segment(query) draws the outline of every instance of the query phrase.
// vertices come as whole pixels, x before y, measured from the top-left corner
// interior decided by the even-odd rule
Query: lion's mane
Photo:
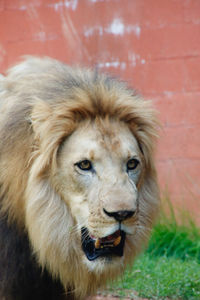
[[[58,194],[54,179],[55,170],[57,166],[57,156],[60,148],[68,136],[77,129],[81,121],[99,119],[104,120],[113,119],[124,122],[130,129],[137,140],[144,157],[145,165],[145,172],[140,189],[140,196],[142,205],[141,222],[142,226],[136,238],[129,246],[129,251],[125,260],[125,265],[132,261],[142,244],[146,240],[158,209],[159,203],[159,197],[154,160],[154,146],[157,124],[155,113],[150,104],[137,95],[122,82],[97,72],[86,69],[73,68],[50,58],[29,58],[9,70],[6,77],[0,79],[0,201],[1,213],[0,236],[0,297],[7,299],[46,299],[60,299],[58,295],[63,293],[62,287],[73,296],[73,289],[78,299],[82,299],[87,295],[94,292],[109,279],[113,278],[119,273],[110,269],[98,275],[88,271],[85,265],[80,263],[80,249],[76,245],[77,241],[73,239],[70,229],[73,224],[73,216]],[[37,231],[43,228],[39,238]],[[66,261],[62,259],[67,256]]]

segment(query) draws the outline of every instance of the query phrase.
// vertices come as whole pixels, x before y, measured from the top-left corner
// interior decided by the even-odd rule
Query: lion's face
[[[65,142],[60,151],[58,158],[57,182],[59,182],[59,192],[63,200],[70,209],[75,223],[76,230],[72,229],[77,236],[80,246],[82,242],[83,259],[87,258],[94,265],[94,261],[109,261],[118,259],[123,257],[124,249],[126,246],[126,241],[129,237],[134,235],[137,227],[139,205],[138,204],[138,191],[139,185],[142,179],[143,162],[141,153],[136,140],[126,125],[122,123],[114,122],[105,127],[87,123],[78,128]]]

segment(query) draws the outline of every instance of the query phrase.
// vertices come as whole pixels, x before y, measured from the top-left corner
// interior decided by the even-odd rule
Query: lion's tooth
[[[115,247],[116,246],[119,245],[121,241],[121,236],[118,236],[113,243]]]
[[[95,244],[95,248],[98,249],[99,249],[101,244],[100,239],[96,239]]]

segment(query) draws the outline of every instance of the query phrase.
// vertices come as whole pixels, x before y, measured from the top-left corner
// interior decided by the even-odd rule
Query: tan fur
[[[8,213],[10,222],[16,221],[19,227],[28,232],[33,250],[37,257],[40,264],[48,269],[54,277],[58,277],[66,288],[71,287],[75,292],[77,299],[84,299],[86,295],[92,294],[109,280],[113,279],[123,272],[127,264],[131,263],[143,244],[147,239],[159,206],[159,195],[154,164],[154,145],[157,124],[154,112],[150,103],[138,96],[123,83],[101,74],[85,69],[72,68],[52,59],[29,58],[10,70],[7,75],[0,83],[0,195],[2,211]],[[130,232],[126,240],[124,257],[115,257],[111,262],[102,259],[92,262],[87,260],[81,248],[80,231],[82,225],[87,226],[91,232],[99,238],[112,233],[117,223],[103,213],[103,207],[113,210],[130,209],[136,204],[136,192],[138,196],[138,214],[125,222],[125,226]],[[84,147],[84,140],[88,146],[88,159],[94,161],[99,172],[95,179],[90,179],[90,183],[75,172],[72,167],[77,154],[86,155],[87,151]],[[129,159],[131,148],[140,160],[140,173],[133,189],[126,172],[122,172],[120,168],[123,159]]]

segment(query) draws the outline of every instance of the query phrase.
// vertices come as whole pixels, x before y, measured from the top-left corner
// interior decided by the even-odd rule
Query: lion
[[[126,83],[98,71],[85,68],[71,67],[51,58],[27,57],[7,72],[6,76],[0,79],[0,266],[0,298],[8,300],[47,299],[84,299],[123,273],[127,265],[132,264],[136,255],[147,241],[159,207],[159,192],[154,157],[158,123],[156,113],[150,102],[145,100],[128,87]]]

